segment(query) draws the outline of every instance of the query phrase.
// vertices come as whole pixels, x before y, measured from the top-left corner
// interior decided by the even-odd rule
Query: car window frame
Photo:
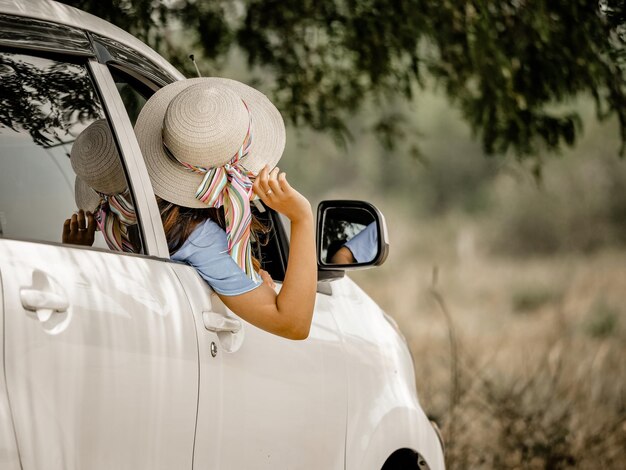
[[[116,116],[112,115],[106,102],[106,98],[103,92],[102,83],[97,80],[92,68],[96,58],[83,54],[76,54],[57,51],[45,50],[38,48],[29,49],[21,45],[17,47],[0,43],[0,52],[36,57],[77,65],[84,67],[94,87],[94,92],[98,98],[102,107],[103,115],[112,133],[120,158],[125,175],[137,212],[139,234],[142,246],[142,253],[131,253],[112,250],[108,248],[70,244],[57,241],[25,237],[16,237],[4,236],[0,239],[20,241],[90,250],[129,256],[153,257],[147,242],[149,237],[144,226],[145,208],[142,215],[139,209],[139,199],[137,191],[132,181],[127,158],[113,123]]]
[[[113,134],[116,141],[124,164],[129,186],[134,195],[136,208],[139,218],[139,226],[143,234],[144,254],[151,257],[162,259],[169,259],[169,253],[156,200],[153,193],[151,184],[139,146],[134,133],[133,127],[108,65],[102,63],[96,59],[89,59],[90,71],[98,89],[107,115],[110,119]]]
[[[153,61],[138,51],[129,46],[109,37],[103,36],[93,32],[86,32],[92,44],[93,51],[100,62],[107,65],[120,66],[132,73],[137,75],[135,77],[153,83],[160,87],[175,82],[177,78],[160,67]]]
[[[0,12],[0,46],[23,50],[83,57],[94,57],[95,53],[89,37],[85,31],[74,27],[40,19],[13,15]]]

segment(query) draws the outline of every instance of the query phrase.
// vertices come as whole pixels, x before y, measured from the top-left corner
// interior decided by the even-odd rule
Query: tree
[[[577,112],[567,108],[578,95],[592,95],[599,120],[617,115],[622,140],[621,155],[626,154],[626,4],[621,0],[347,0],[173,0],[165,3],[152,0],[70,0],[66,2],[116,24],[154,47],[176,65],[193,75],[191,65],[184,60],[187,55],[164,33],[170,24],[179,22],[194,33],[193,41],[214,67],[235,46],[243,50],[251,69],[271,75],[271,95],[292,123],[330,132],[341,138],[348,134],[347,122],[364,102],[385,103],[392,95],[411,100],[418,89],[433,81],[443,86],[451,102],[460,109],[488,154],[514,153],[519,158],[533,156],[543,149],[553,151],[574,144],[583,127]],[[375,129],[387,144],[392,145],[401,134],[401,115],[382,115]]]

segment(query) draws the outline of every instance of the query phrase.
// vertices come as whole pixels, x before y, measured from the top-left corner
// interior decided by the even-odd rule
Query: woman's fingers
[[[265,166],[258,175],[253,184],[253,191],[263,199],[270,199],[282,196],[283,191],[278,180],[280,169],[276,167],[270,171],[268,166]]]
[[[261,180],[260,184],[262,189],[265,193],[267,195],[271,194],[272,190],[270,184],[270,182],[274,177],[276,169],[275,167],[270,173],[269,169],[270,168],[266,166],[266,171],[263,176],[264,176]]]
[[[84,212],[81,208],[78,212],[77,220],[78,224],[78,230],[81,231],[85,229],[86,227],[85,214]]]
[[[266,165],[259,173],[256,178],[253,184],[253,189],[256,194],[263,199],[263,198],[267,197],[265,195],[266,190],[268,173],[269,169]]]
[[[96,224],[94,216],[91,212],[87,212],[86,214],[87,218],[87,232],[89,236],[93,236],[96,230]]]
[[[73,233],[74,233],[78,231],[78,225],[77,214],[75,213],[73,214],[72,214],[70,222],[70,232]]]
[[[258,195],[259,193],[258,189],[259,183],[259,175],[257,175],[253,182],[252,188],[254,193]]]
[[[70,241],[70,232],[71,234],[70,225],[71,221],[70,219],[66,219],[63,225],[62,238],[62,242],[65,243],[69,243]]]
[[[279,182],[282,192],[286,192],[292,189],[286,178],[286,173],[284,172],[279,175],[278,180],[278,184]]]
[[[278,166],[271,171],[268,183],[270,195],[274,197],[282,197],[283,191],[278,180],[279,170]]]
[[[260,183],[264,176],[265,171],[266,173],[267,167],[267,166],[262,169],[261,170],[256,176],[253,183],[253,187],[257,188],[258,187],[260,186]]]

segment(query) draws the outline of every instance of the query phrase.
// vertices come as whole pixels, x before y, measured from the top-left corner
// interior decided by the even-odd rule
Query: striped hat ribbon
[[[137,223],[136,213],[130,197],[130,193],[127,189],[124,193],[116,195],[107,195],[100,193],[101,201],[94,215],[98,228],[101,232],[109,248],[113,250],[134,253],[139,253],[138,247],[135,247],[130,238],[128,227]]]

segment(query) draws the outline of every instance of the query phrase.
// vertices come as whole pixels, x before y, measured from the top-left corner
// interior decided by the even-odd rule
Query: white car
[[[230,312],[191,266],[171,262],[157,205],[133,130],[133,123],[145,100],[161,86],[184,77],[154,51],[123,30],[84,12],[48,0],[0,0],[0,365],[0,469],[62,469],[392,469],[444,468],[440,438],[418,403],[411,355],[396,324],[343,272],[382,263],[387,253],[386,232],[382,215],[370,204],[352,201],[325,201],[318,210],[318,257],[320,281],[309,339],[293,342],[259,330]],[[137,214],[140,254],[110,251],[100,237],[92,247],[61,244],[62,223],[76,210],[73,173],[68,156],[75,137],[95,119],[106,119],[115,138]],[[283,218],[259,205],[256,212],[272,230],[267,244],[255,248],[280,289],[289,247]],[[377,240],[374,258],[354,265],[327,264],[333,242],[344,242],[371,222],[376,224]]]

